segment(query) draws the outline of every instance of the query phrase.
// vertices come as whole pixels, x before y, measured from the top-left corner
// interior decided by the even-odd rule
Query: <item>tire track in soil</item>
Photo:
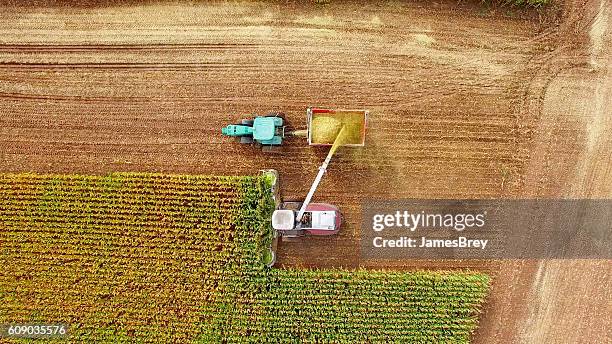
[[[536,102],[539,120],[534,129],[536,133],[533,147],[534,157],[526,169],[526,191],[533,197],[590,198],[612,198],[612,172],[612,141],[609,135],[612,131],[610,93],[612,89],[612,32],[608,26],[612,15],[609,0],[585,0],[581,1],[567,1],[564,5],[564,18],[557,32],[555,51],[545,65],[547,72],[538,73],[535,84],[540,88]],[[611,317],[609,308],[612,297],[608,286],[612,283],[612,273],[609,260],[584,260],[545,260],[537,262],[537,272],[532,281],[527,297],[528,311],[522,321],[517,341],[521,343],[545,342],[576,343],[609,342]]]
[[[527,65],[538,52],[533,40],[539,24],[519,13],[509,18],[471,4],[389,3],[332,4],[322,7],[287,4],[280,6],[256,3],[182,6],[166,5],[78,8],[5,8],[0,16],[0,167],[4,172],[25,171],[79,173],[106,173],[112,171],[135,171],[206,174],[252,174],[263,168],[275,168],[281,173],[283,194],[289,197],[305,195],[327,151],[306,146],[304,141],[290,140],[282,155],[268,156],[219,136],[220,128],[253,112],[286,111],[291,126],[305,127],[305,108],[312,105],[371,109],[366,148],[341,151],[334,160],[315,198],[338,205],[344,212],[347,224],[337,237],[281,244],[280,266],[355,267],[359,265],[358,245],[361,201],[371,198],[472,198],[515,197],[521,194],[529,153],[523,149],[530,137],[521,127],[525,116],[517,111],[531,72]],[[515,308],[526,306],[522,299],[535,264],[523,262],[474,261],[411,261],[367,266],[400,269],[439,268],[469,268],[488,271],[496,278],[476,342],[510,342],[516,332]]]

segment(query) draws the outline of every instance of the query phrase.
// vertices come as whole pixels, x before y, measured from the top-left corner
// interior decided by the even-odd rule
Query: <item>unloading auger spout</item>
[[[319,171],[299,211],[297,214],[296,219],[299,223],[301,221],[305,211],[311,200],[322,178],[325,173],[333,155],[334,155],[336,151],[342,144],[346,136],[345,133],[345,126],[343,125],[336,138],[326,158],[322,164],[319,168]]]

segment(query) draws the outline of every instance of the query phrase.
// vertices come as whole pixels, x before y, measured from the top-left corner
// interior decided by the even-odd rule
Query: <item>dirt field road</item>
[[[251,174],[262,168],[275,168],[281,173],[284,196],[304,196],[326,152],[307,147],[303,140],[292,140],[281,155],[269,156],[221,137],[219,128],[253,113],[283,110],[294,127],[304,128],[306,106],[367,108],[371,111],[366,148],[339,151],[315,198],[341,206],[348,224],[337,238],[284,244],[280,250],[280,266],[359,266],[358,242],[361,204],[366,199],[524,197],[533,189],[546,196],[554,187],[541,181],[553,179],[554,168],[541,168],[544,157],[552,158],[548,130],[538,131],[539,125],[555,125],[556,114],[542,115],[536,106],[552,72],[542,57],[554,51],[561,38],[546,42],[539,33],[544,29],[533,14],[483,8],[479,5],[387,2],[314,6],[243,3],[200,5],[95,6],[90,8],[4,7],[0,16],[0,172],[23,171],[81,173],[105,173],[113,171],[151,171],[208,174]],[[537,337],[530,318],[536,313],[525,299],[541,266],[537,262],[517,261],[414,262],[393,267],[398,269],[467,267],[489,271],[496,278],[480,329],[475,339],[477,343],[510,342]],[[584,166],[584,183],[601,183],[609,176],[609,165]],[[602,135],[585,154],[598,157]],[[604,93],[601,113],[610,110]],[[567,147],[585,147],[583,142],[567,142]],[[577,162],[568,149],[566,162]],[[600,122],[605,124],[610,118],[603,115]],[[600,92],[608,92],[604,82]]]

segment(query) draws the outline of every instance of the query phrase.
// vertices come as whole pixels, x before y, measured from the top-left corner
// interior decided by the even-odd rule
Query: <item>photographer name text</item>
[[[372,230],[376,233],[381,233],[384,229],[394,228],[396,229],[401,228],[410,232],[414,232],[420,229],[427,230],[449,230],[456,233],[475,228],[482,228],[486,222],[486,211],[481,213],[447,214],[420,212],[396,211],[395,213],[389,214],[377,214],[372,217]],[[372,240],[372,246],[377,248],[464,248],[485,249],[490,240],[484,239],[475,239],[462,236],[450,238],[440,238],[438,234],[435,238],[424,236],[403,236],[392,238],[386,238],[382,236],[375,236]]]

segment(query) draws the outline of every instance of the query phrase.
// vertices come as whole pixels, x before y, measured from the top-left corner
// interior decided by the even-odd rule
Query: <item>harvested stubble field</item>
[[[611,134],[612,36],[608,23],[612,13],[609,0],[558,0],[551,10],[535,12],[489,7],[477,2],[335,2],[322,6],[293,3],[140,4],[112,1],[90,1],[87,6],[44,6],[43,2],[22,6],[5,6],[0,13],[0,168],[1,172],[96,173],[134,171],[203,174],[254,174],[259,168],[276,168],[281,174],[283,196],[304,196],[326,151],[307,147],[304,141],[291,140],[283,154],[271,157],[220,137],[220,128],[253,112],[284,111],[294,127],[305,128],[305,107],[366,108],[371,111],[366,148],[339,150],[315,198],[340,206],[348,224],[335,239],[311,239],[280,246],[279,267],[392,267],[398,270],[430,268],[473,268],[493,274],[492,292],[485,305],[483,319],[474,340],[478,343],[556,342],[605,342],[609,336],[609,289],[612,279],[608,261],[435,261],[385,262],[366,266],[359,258],[360,204],[367,199],[423,198],[612,197]]]
[[[224,342],[229,343],[250,341],[259,343],[326,342],[340,343],[404,341],[433,342],[467,342],[477,323],[479,311],[490,281],[486,275],[466,272],[420,272],[406,273],[374,271],[267,269],[262,262],[262,240],[270,230],[269,216],[273,205],[268,187],[262,178],[242,177],[174,176],[143,174],[116,174],[105,176],[55,176],[17,174],[0,176],[0,263],[4,268],[0,283],[0,323],[51,322],[69,324],[70,341],[79,342]]]

